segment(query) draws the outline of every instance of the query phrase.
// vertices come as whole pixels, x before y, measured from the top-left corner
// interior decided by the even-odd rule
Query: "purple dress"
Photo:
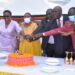
[[[22,32],[22,29],[16,21],[12,20],[11,21],[7,28],[5,26],[5,20],[3,19],[1,20],[0,21],[0,52],[3,51],[10,52],[14,52],[14,51],[16,47],[16,32],[19,33],[20,33],[21,30]]]

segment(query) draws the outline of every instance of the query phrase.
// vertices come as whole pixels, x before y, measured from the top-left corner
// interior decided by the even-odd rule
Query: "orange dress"
[[[40,56],[41,54],[41,49],[40,40],[32,41],[33,42],[28,42],[28,41],[24,39],[25,40],[21,40],[20,42],[19,49],[19,53],[22,54],[27,53],[32,54],[36,56]],[[24,24],[22,24],[23,28],[23,31],[25,35],[31,35],[36,28],[38,27],[36,23],[35,22],[31,22],[29,26],[27,27],[24,26]]]

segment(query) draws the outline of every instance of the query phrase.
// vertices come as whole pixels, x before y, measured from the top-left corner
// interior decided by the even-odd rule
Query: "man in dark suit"
[[[35,30],[33,34],[41,33],[52,29],[52,28],[56,27],[55,24],[51,24],[53,23],[52,16],[52,9],[48,9],[46,12],[46,17],[41,21],[41,25],[39,25],[39,27]],[[43,54],[46,54],[48,56],[53,56],[54,46],[54,44],[50,44],[48,43],[49,37],[50,36],[46,37],[42,37],[42,45],[41,46],[43,50]]]
[[[71,41],[71,37],[69,36],[64,36],[60,34],[56,35],[54,35],[54,46],[55,44],[54,48],[55,46],[54,55],[56,57],[64,57],[64,54],[66,50],[70,50],[71,44],[72,46]],[[69,20],[68,19],[68,16],[66,15],[62,15],[62,8],[60,6],[55,6],[57,7],[54,7],[52,16],[53,14],[54,17],[54,22],[56,26],[56,28],[61,27],[64,25],[65,21]]]
[[[66,37],[62,35],[58,34],[59,35],[55,35],[53,36],[54,42],[53,44],[49,44],[52,42],[49,42],[49,38],[51,37],[44,37],[43,39],[42,46],[43,50],[47,51],[45,52],[47,55],[48,56],[63,57],[64,57],[64,54],[66,50],[70,50],[71,44],[72,46],[71,41],[71,37],[70,36],[66,36]],[[68,19],[67,15],[62,16],[62,8],[58,6],[57,6],[53,9],[52,13],[54,20],[53,18],[51,22],[50,20],[49,26],[48,25],[47,29],[49,28],[50,31],[50,29],[59,28],[57,27],[62,27],[64,25],[65,21],[69,20]],[[48,24],[43,24],[45,26]],[[60,18],[60,22],[59,24],[59,20]],[[43,28],[42,27],[42,29],[43,29]],[[43,32],[44,32],[44,31],[43,30]],[[48,30],[47,30],[47,31],[48,31]]]

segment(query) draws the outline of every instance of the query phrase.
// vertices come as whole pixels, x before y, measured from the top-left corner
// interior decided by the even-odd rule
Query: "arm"
[[[75,32],[71,31],[69,32],[59,32],[63,35],[66,36],[70,35],[74,33]]]
[[[18,33],[16,34],[20,34],[21,30],[22,32],[22,28],[16,21],[14,23],[16,32]]]
[[[75,28],[71,25],[70,24],[69,22],[66,22],[64,26],[62,27],[57,28],[47,31],[46,32],[37,34],[33,36],[33,40],[35,40],[43,36],[46,36],[44,37],[52,35],[61,34],[66,36],[71,34],[74,29]]]
[[[63,34],[64,31],[64,33],[66,32],[67,33],[69,34],[65,34],[64,35],[67,35],[72,34],[67,32],[70,32],[74,30],[74,28],[70,22],[66,22],[64,26],[59,28],[54,29],[43,33],[44,36],[46,36],[58,34]]]
[[[24,32],[24,23],[22,23],[24,22],[20,23],[20,27],[18,26],[16,26],[16,32],[18,30],[19,31],[17,35],[19,38],[18,40],[22,40],[26,39],[27,40],[30,36],[31,35],[26,35]],[[20,29],[21,27],[21,31]],[[34,29],[33,28],[33,30],[34,30]]]
[[[34,30],[33,34],[35,34],[40,33],[43,27],[41,26],[43,25],[39,25],[37,29],[35,30]]]
[[[43,36],[48,36],[53,35],[60,34],[59,30],[60,32],[60,28],[56,28],[54,29],[53,29],[49,31],[43,33]]]
[[[46,23],[47,25],[46,20],[44,17],[43,21],[42,19],[40,25],[38,25],[38,28],[32,33],[34,34],[43,33],[41,32],[47,31],[49,27],[46,27]]]

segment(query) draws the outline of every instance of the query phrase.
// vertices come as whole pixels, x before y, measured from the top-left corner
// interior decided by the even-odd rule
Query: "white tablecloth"
[[[59,57],[60,63],[60,65],[58,66],[50,66],[45,64],[45,60],[48,58],[46,57],[34,56],[34,60],[36,63],[37,64],[33,66],[23,67],[15,67],[9,66],[2,62],[6,61],[1,59],[0,60],[0,72],[7,72],[18,73],[28,75],[75,75],[75,61],[73,65],[67,65],[64,63],[64,59],[60,59]],[[54,67],[58,69],[60,71],[56,73],[46,73],[41,71],[42,67],[48,67],[46,66],[50,67]],[[65,69],[72,69],[74,70],[69,70],[71,71]]]

